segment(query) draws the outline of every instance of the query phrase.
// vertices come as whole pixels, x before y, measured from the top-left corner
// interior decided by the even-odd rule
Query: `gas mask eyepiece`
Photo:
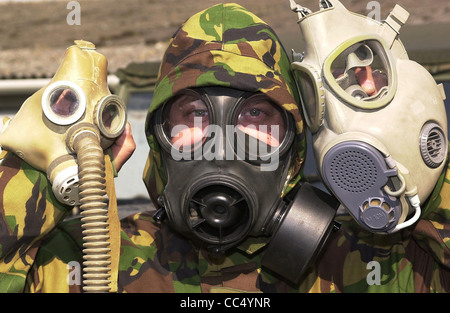
[[[216,159],[224,159],[229,160],[235,158],[242,160],[261,162],[270,160],[274,157],[285,153],[290,147],[294,135],[293,122],[288,116],[286,112],[266,96],[262,94],[253,94],[247,93],[241,97],[232,111],[227,112],[228,116],[222,116],[222,112],[218,112],[212,108],[210,98],[206,96],[202,98],[198,91],[187,89],[177,95],[160,110],[157,117],[156,132],[164,148],[171,153],[173,158],[180,160],[194,159],[198,160],[204,157],[209,160]],[[221,150],[225,150],[225,154],[221,156]]]
[[[52,122],[58,125],[69,125],[75,123],[82,117],[86,110],[86,96],[82,89],[76,83],[69,81],[58,81],[51,84],[47,87],[42,95],[42,99],[41,102],[43,111],[46,117]]]
[[[101,135],[109,139],[114,139],[118,137],[124,130],[126,125],[127,118],[126,117],[126,109],[124,104],[122,100],[116,95],[108,95],[99,100],[96,106],[95,110],[95,114],[94,121],[96,125],[100,131]]]
[[[367,110],[380,108],[388,104],[392,99],[396,91],[397,83],[395,72],[392,70],[393,64],[391,54],[381,38],[374,35],[365,38],[361,37],[345,42],[337,49],[330,54],[324,63],[323,73],[327,83],[334,92],[348,103],[359,108]]]

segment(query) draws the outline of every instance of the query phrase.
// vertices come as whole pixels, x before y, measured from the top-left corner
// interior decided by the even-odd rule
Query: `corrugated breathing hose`
[[[94,131],[88,130],[78,132],[73,139],[73,149],[77,156],[79,172],[79,187],[80,207],[82,218],[84,256],[83,267],[83,291],[88,292],[106,292],[110,291],[110,255],[108,221],[108,200],[106,191],[105,166],[104,154],[99,142],[99,139]]]

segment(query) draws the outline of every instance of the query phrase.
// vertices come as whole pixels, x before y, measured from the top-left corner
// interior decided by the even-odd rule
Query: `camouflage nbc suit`
[[[261,267],[261,258],[265,242],[264,238],[250,238],[220,259],[211,259],[205,251],[163,224],[157,224],[149,214],[136,214],[122,220],[120,224],[112,217],[110,221],[110,231],[115,234],[113,244],[112,291],[123,292],[208,292],[227,291],[300,292],[450,292],[450,172],[448,168],[442,175],[429,199],[424,205],[421,220],[413,227],[391,235],[377,235],[364,231],[347,214],[339,214],[338,219],[342,224],[341,229],[333,233],[314,266],[306,272],[298,285],[292,285]],[[216,5],[188,19],[171,39],[163,61],[149,116],[176,92],[188,87],[217,85],[265,93],[292,114],[296,122],[297,136],[292,173],[286,192],[303,178],[301,169],[305,153],[305,140],[303,122],[296,103],[298,99],[289,70],[289,60],[273,30],[257,17],[238,5]],[[82,292],[80,284],[69,284],[67,279],[71,262],[82,262],[82,245],[80,221],[76,219],[66,219],[70,209],[57,202],[53,195],[45,173],[37,171],[11,153],[3,153],[0,169],[0,292]],[[154,201],[164,190],[165,176],[157,141],[149,134],[150,153],[143,178]],[[371,276],[374,264],[379,264],[378,281]],[[112,167],[108,160],[108,180],[111,185]],[[114,193],[109,185],[110,204],[114,206]],[[114,208],[110,208],[110,215],[114,213]]]

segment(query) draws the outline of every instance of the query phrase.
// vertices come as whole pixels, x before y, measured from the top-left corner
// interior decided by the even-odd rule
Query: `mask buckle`
[[[292,11],[298,14],[299,18],[300,19],[313,12],[311,10],[298,4],[296,4],[294,0],[290,0],[290,6]]]
[[[162,223],[165,219],[167,217],[167,213],[165,207],[164,201],[164,197],[163,196],[159,196],[157,200],[157,203],[159,207],[156,212],[152,215],[153,219],[158,223]]]

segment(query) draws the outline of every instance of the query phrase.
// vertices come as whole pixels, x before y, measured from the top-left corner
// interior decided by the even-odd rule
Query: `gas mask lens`
[[[238,157],[245,151],[246,159],[253,160],[264,160],[265,157],[275,152],[279,153],[282,146],[288,146],[282,144],[287,137],[288,123],[289,119],[285,111],[266,96],[262,94],[256,94],[244,100],[237,108],[234,118],[235,136]]]
[[[345,50],[332,64],[331,71],[337,82],[347,93],[359,99],[367,99],[378,94],[382,95],[383,91],[387,89],[388,83],[387,70],[380,58],[368,44],[358,43]]]
[[[175,149],[180,152],[191,152],[202,146],[206,139],[207,128],[210,124],[210,111],[207,105],[198,94],[191,90],[187,90],[176,97],[165,105],[162,115],[163,126],[163,130],[171,145]]]
[[[253,94],[249,96],[243,92],[236,96],[225,96],[205,93],[202,89],[198,91],[187,89],[165,104],[159,118],[158,126],[156,130],[163,139],[162,143],[172,152],[182,153],[186,158],[193,154],[194,158],[198,150],[204,146],[205,155],[214,157],[216,152],[222,150],[224,139],[228,142],[226,150],[226,157],[236,154],[237,158],[242,160],[267,161],[275,153],[282,153],[283,148],[288,148],[295,132],[287,129],[293,128],[293,124],[289,119],[285,110],[263,94]],[[232,154],[228,153],[227,147],[231,147]],[[213,123],[218,116],[217,125]]]
[[[237,113],[235,124],[237,129],[253,138],[266,144],[272,147],[279,147],[285,136],[286,130],[286,118],[284,112],[276,105],[264,96],[262,95],[256,95],[250,97],[242,104]]]
[[[366,40],[351,44],[345,45],[331,54],[325,63],[325,68],[324,73],[327,81],[337,94],[345,99],[351,104],[364,109],[373,109],[381,107],[387,104],[392,98],[395,92],[394,87],[394,79],[388,50],[377,40]]]
[[[95,122],[102,134],[106,137],[110,139],[115,138],[122,132],[126,124],[126,111],[125,107],[123,103],[119,97],[114,95],[108,95],[100,100],[97,105]]]
[[[50,98],[50,107],[55,114],[66,117],[71,115],[75,113],[79,106],[79,100],[77,94],[73,90],[66,88],[59,88],[53,92]]]
[[[86,98],[84,93],[80,87],[73,82],[65,81],[58,81],[47,87],[42,96],[42,106],[45,116],[52,122],[59,125],[67,125],[72,124],[81,118],[85,111],[86,107]]]

